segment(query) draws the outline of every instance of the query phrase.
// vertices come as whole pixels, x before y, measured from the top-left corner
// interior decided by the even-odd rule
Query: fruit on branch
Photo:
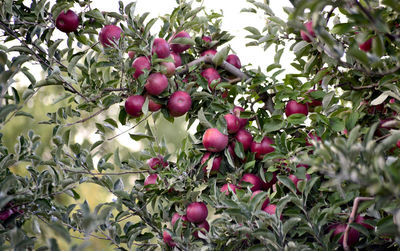
[[[174,52],[171,52],[171,56],[172,56],[174,60],[174,64],[176,68],[177,67],[181,66],[182,62],[180,55]]]
[[[233,184],[229,183],[226,183],[228,184],[224,184],[221,188],[220,191],[221,193],[225,193],[226,196],[228,196],[230,192],[229,189],[234,193],[236,194],[236,189],[239,189],[239,187]]]
[[[222,158],[221,156],[218,156],[214,157],[211,170],[210,173],[211,174],[217,173],[219,169],[221,164]],[[203,156],[201,160],[201,165],[204,165],[210,159],[211,153],[212,152],[206,152]],[[207,170],[207,164],[203,167],[203,171],[206,172]]]
[[[365,223],[365,217],[358,215],[357,216],[355,220],[355,222],[363,226],[367,229],[372,230],[375,228],[369,224]]]
[[[215,85],[214,87],[211,87],[211,83],[215,80],[217,80],[217,83],[219,83],[221,79],[221,78],[217,70],[213,68],[209,67],[211,68],[204,69],[201,73],[202,76],[207,80],[209,88],[212,90],[215,89]]]
[[[203,36],[202,39],[203,41],[208,42],[208,43],[212,41],[211,37],[209,36]]]
[[[304,25],[306,29],[309,34],[308,36],[307,34],[303,29],[302,31],[301,29],[300,34],[303,40],[310,43],[311,41],[312,43],[312,39],[309,36],[310,34],[312,37],[316,37],[315,33],[312,26],[313,26],[313,25],[312,21],[309,21],[304,24]]]
[[[170,115],[174,117],[178,117],[183,115],[189,111],[192,103],[190,95],[186,92],[182,91],[176,91],[176,92],[172,94],[169,98],[167,105]]]
[[[139,95],[134,95],[129,97],[128,97],[126,101],[125,102],[125,109],[127,113],[128,114],[133,117],[138,117],[142,115],[142,107],[145,101],[145,99],[143,96]]]
[[[65,11],[67,12],[63,11],[61,12],[56,19],[56,25],[55,23],[56,28],[63,32],[67,33],[74,32],[76,31],[79,25],[79,18],[77,14],[74,11],[70,10]]]
[[[240,60],[238,56],[234,54],[231,54],[227,56],[226,61],[230,64],[234,66],[239,69],[241,68],[241,64]]]
[[[245,109],[241,107],[237,106],[236,105],[233,109],[233,113],[239,118],[240,126],[240,128],[244,128],[247,124],[248,123],[248,119],[242,118],[240,118],[240,113],[245,111]]]
[[[198,224],[196,224],[196,227],[204,229],[205,230],[200,230],[203,234],[207,234],[206,233],[205,231],[209,232],[210,227],[208,222],[206,220]],[[193,235],[195,238],[199,238],[198,232],[200,231],[195,231],[193,234]]]
[[[261,211],[262,210],[268,205],[270,201],[268,197],[267,196],[266,194],[265,197],[266,198],[263,203],[261,207]],[[265,192],[261,190],[258,190],[253,192],[251,197],[250,200],[254,199],[253,198],[253,197],[262,192]]]
[[[181,53],[185,51],[191,47],[191,45],[187,44],[171,43],[170,47],[173,52],[177,53]],[[174,36],[174,40],[176,38],[191,38],[191,37],[186,31],[182,31],[178,33]]]
[[[172,239],[171,235],[166,231],[163,231],[163,238],[164,244],[165,242],[168,246],[173,247],[177,246],[176,245],[176,244]]]
[[[158,58],[167,58],[170,54],[169,45],[166,40],[165,40],[162,38],[155,38],[153,42],[152,49],[152,54],[156,54]]]
[[[202,202],[193,202],[189,204],[186,209],[186,215],[189,222],[196,223],[200,223],[205,221],[208,215],[208,210],[206,205]]]
[[[133,76],[136,80],[140,75],[144,73],[143,71],[144,69],[149,70],[150,70],[151,66],[150,62],[148,58],[144,56],[142,56],[135,59],[132,64],[132,67],[135,68],[135,71],[133,75]]]
[[[228,150],[231,157],[233,160],[236,156],[237,157],[234,151],[235,142],[234,144],[233,142],[228,145]]]
[[[298,190],[298,189],[297,185],[299,181],[303,180],[304,179],[299,179],[298,177],[293,174],[290,174],[288,177],[295,185],[297,192]],[[310,178],[312,177],[308,174],[306,174],[307,181],[308,180],[312,179]]]
[[[397,147],[400,148],[400,140],[398,140],[396,144]]]
[[[136,53],[137,52],[132,51],[128,51],[128,57],[131,59],[133,59]]]
[[[148,110],[154,112],[155,112],[161,109],[162,105],[157,103],[154,101],[149,97]]]
[[[307,104],[305,104],[297,103],[296,101],[292,100],[290,100],[287,104],[286,106],[285,113],[287,117],[288,117],[293,114],[304,114],[306,117],[308,114],[308,109]]]
[[[224,114],[225,121],[226,119],[227,129],[229,134],[233,134],[237,132],[240,128],[240,124],[239,120],[235,115],[231,114],[226,114],[225,116]]]
[[[264,183],[263,190],[267,190],[271,188],[272,188],[272,187],[277,181],[277,173],[279,172],[273,172],[272,174],[272,178],[271,180]]]
[[[200,56],[213,55],[213,56],[217,54],[217,51],[214,49],[208,49],[210,50],[203,51],[200,55]]]
[[[251,152],[255,153],[255,155],[256,159],[261,160],[264,158],[265,154],[267,154],[275,151],[275,149],[270,145],[275,143],[274,142],[273,139],[269,138],[270,137],[265,136],[260,143],[253,141],[251,145]]]
[[[8,208],[9,209],[5,209],[0,212],[0,221],[4,221],[6,220],[14,214],[14,211],[12,209]]]
[[[156,184],[158,177],[158,175],[156,174],[150,174],[145,180],[144,182],[144,186],[155,184]]]
[[[310,97],[312,101],[307,103],[306,105],[309,107],[323,106],[322,105],[322,100],[318,99],[315,99],[311,97],[311,94],[310,96],[309,94],[315,91],[318,91],[314,89],[307,91],[307,95],[308,94]]]
[[[145,85],[144,86],[147,92],[152,95],[156,95],[154,96],[161,94],[168,86],[168,80],[166,76],[165,75],[158,72],[150,74]]]
[[[181,220],[184,226],[187,225],[183,222],[188,221],[186,215],[181,215],[178,213],[174,213],[173,217],[172,215],[171,224],[173,228],[175,224],[178,220],[178,219],[182,219]]]
[[[155,169],[164,167],[168,166],[168,162],[164,161],[164,158],[160,155],[157,157],[153,157],[148,160],[147,161],[148,166],[152,169],[155,170]]]
[[[261,178],[254,174],[248,173],[247,173],[243,175],[241,179],[241,182],[245,182],[250,183],[254,186],[251,186],[251,190],[252,192],[263,189],[264,183]]]
[[[334,232],[333,230],[332,237],[333,237],[339,234],[343,234],[342,235],[338,241],[339,244],[343,245],[344,235],[345,229],[346,231],[347,224],[338,224],[334,226]],[[350,228],[348,233],[348,237],[347,244],[350,246],[354,245],[358,240],[359,238],[359,232],[353,228]]]
[[[216,128],[210,128],[205,131],[205,132],[203,136],[202,142],[207,151],[212,152],[220,152],[222,151],[227,147],[228,143],[228,136],[222,133]]]
[[[244,151],[245,151],[249,150],[252,144],[253,140],[253,139],[252,135],[248,131],[244,129],[241,129],[236,133],[235,137],[236,141],[240,142],[243,146]]]
[[[368,40],[360,44],[359,47],[362,51],[367,52],[369,52],[371,50],[372,46],[372,38],[369,38]]]
[[[100,43],[105,47],[114,47],[114,43],[117,43],[121,36],[122,30],[121,28],[115,25],[105,25],[101,30],[99,36]]]
[[[173,76],[175,72],[176,67],[174,63],[175,62],[162,62],[161,65],[164,69],[166,76],[169,77]]]

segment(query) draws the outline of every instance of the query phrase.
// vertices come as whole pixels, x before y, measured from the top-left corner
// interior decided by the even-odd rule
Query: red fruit
[[[202,142],[207,151],[212,152],[220,152],[224,150],[227,147],[228,143],[228,136],[222,133],[216,128],[210,128],[205,131],[205,132],[203,136]]]
[[[252,136],[248,131],[244,129],[241,129],[236,133],[235,137],[236,141],[242,143],[244,150],[245,151],[249,150],[249,149],[251,146],[253,141],[253,137]]]
[[[230,64],[234,66],[239,69],[241,68],[241,64],[240,60],[238,56],[233,54],[231,54],[227,56],[226,61]]]
[[[113,47],[114,45],[114,43],[118,43],[119,38],[120,39],[122,31],[120,27],[113,25],[105,25],[101,30],[99,36],[100,43],[105,47]]]
[[[346,229],[347,225],[348,224],[339,224],[333,227],[335,229],[332,234],[332,236],[335,236],[339,234],[343,234],[342,235],[338,241],[339,244],[343,245],[344,233]],[[348,233],[348,237],[347,244],[350,246],[354,245],[358,240],[359,238],[359,232],[356,230],[352,228],[351,227]]]
[[[265,183],[264,184],[263,189],[266,190],[270,189],[277,181],[277,172],[275,172],[271,175],[273,175],[272,179],[268,182],[268,181]]]
[[[170,77],[175,73],[175,68],[176,70],[175,64],[172,62],[162,62],[161,64],[165,69],[166,74],[169,78]]]
[[[186,215],[189,222],[198,223],[205,221],[208,215],[208,210],[206,206],[203,202],[193,202],[188,205],[186,211]]]
[[[305,167],[306,169],[310,168],[310,166],[305,164],[299,164],[295,167],[299,168],[297,167]]]
[[[220,82],[221,78],[217,70],[213,68],[207,68],[201,72],[201,74],[208,82],[208,84],[209,88],[213,90],[215,87],[216,86],[212,87],[210,85],[214,80],[218,80],[218,84]]]
[[[145,99],[143,96],[139,95],[135,95],[128,97],[126,101],[125,102],[125,109],[127,113],[133,117],[138,117],[142,115],[142,107],[145,101]]]
[[[213,56],[217,54],[217,51],[214,49],[210,49],[208,50],[207,50],[201,53],[200,56],[213,55]]]
[[[233,159],[237,156],[236,155],[234,151],[234,148],[235,144],[233,141],[232,143],[228,145],[228,149],[229,153],[230,154],[232,159]]]
[[[172,43],[170,46],[172,51],[176,53],[181,53],[185,51],[191,47],[191,45],[185,44],[180,44]],[[186,38],[191,38],[191,37],[186,31],[182,31],[178,33],[174,36],[174,39],[177,38],[181,37]]]
[[[242,128],[244,128],[247,124],[248,120],[243,118],[240,118],[240,113],[244,111],[245,111],[245,109],[241,107],[235,106],[233,110],[233,112],[236,116],[237,117],[239,118],[240,126]]]
[[[203,41],[207,42],[211,42],[212,41],[211,37],[207,36],[203,36],[202,39]]]
[[[293,114],[304,114],[306,117],[308,114],[308,108],[306,104],[297,103],[296,101],[292,100],[290,100],[287,104],[286,106],[285,113],[287,117],[288,117]]]
[[[220,156],[214,158],[212,166],[210,173],[212,174],[218,172],[222,159],[222,157]],[[210,152],[206,152],[203,156],[201,160],[201,165],[205,164],[210,158],[211,153]],[[203,167],[203,171],[206,172],[207,170],[207,164]]]
[[[238,187],[236,185],[228,183],[229,184],[225,184],[221,187],[220,191],[221,193],[225,193],[226,196],[228,196],[230,191],[229,190],[229,189],[233,190],[231,191],[236,194],[236,189],[238,189]]]
[[[156,38],[153,43],[152,50],[152,54],[156,54],[158,58],[165,58],[169,56],[170,54],[169,46],[167,42],[167,41],[162,38]]]
[[[275,151],[275,149],[270,145],[275,143],[274,142],[272,139],[271,139],[265,136],[261,142],[259,143],[253,141],[251,145],[251,152],[256,153],[255,158],[261,160],[264,158],[264,155]]]
[[[157,183],[158,175],[156,174],[152,174],[150,175],[146,178],[144,182],[144,186],[151,185],[151,184],[155,184]]]
[[[182,91],[177,91],[171,95],[168,101],[167,106],[168,109],[172,117],[178,117],[183,115],[190,110],[192,102],[191,99],[190,95],[186,92]]]
[[[251,191],[255,191],[263,189],[264,183],[261,178],[255,175],[255,174],[248,173],[243,175],[241,181],[253,184],[252,188],[251,186]]]
[[[162,93],[168,86],[168,80],[166,76],[158,72],[150,74],[144,87],[149,94],[154,95],[158,95]]]
[[[210,227],[208,222],[206,220],[198,224],[195,225],[199,228],[202,228],[206,230],[208,233],[210,228]],[[193,234],[195,238],[199,238],[198,231],[195,231]],[[204,234],[205,234],[205,231],[203,231],[199,230]]]
[[[316,37],[315,33],[312,26],[313,26],[313,25],[312,21],[309,21],[304,24],[304,25],[307,31],[312,37]],[[307,35],[305,31],[301,30],[300,33],[303,40],[307,42],[311,42],[312,41],[310,37]]]
[[[171,235],[166,231],[164,231],[163,234],[163,239],[166,244],[171,247],[175,247],[176,245],[176,244],[172,239]]]
[[[225,121],[226,119],[228,133],[233,134],[237,132],[240,128],[240,124],[239,120],[235,115],[231,114],[226,114],[225,116],[224,114]]]
[[[392,97],[389,101],[389,103],[393,104],[394,102],[395,104],[395,99],[393,98]]]
[[[268,199],[265,195],[266,198],[262,205],[261,209],[264,210],[264,209],[269,203],[270,202],[269,197]],[[262,190],[258,190],[253,192],[251,197],[250,200],[254,198],[253,197],[259,193],[263,192]]]
[[[363,43],[359,45],[359,48],[365,52],[369,52],[371,50],[372,44],[372,38],[369,39]]]
[[[147,159],[147,163],[151,169],[155,170],[156,169],[159,167],[164,167],[168,166],[168,162],[165,162],[163,157],[161,156],[157,156],[159,157],[153,157],[148,160]]]
[[[150,98],[149,99],[148,107],[149,111],[155,112],[161,109],[162,105],[157,103]]]
[[[151,64],[150,66],[150,62],[148,58],[144,56],[142,56],[137,58],[136,58],[132,64],[132,67],[135,68],[135,72],[133,75],[134,78],[136,79],[142,74],[144,69],[150,70]]]
[[[396,144],[397,147],[400,148],[400,140],[398,140]]]
[[[181,215],[177,213],[176,213],[172,216],[171,223],[172,227],[173,227],[178,219],[181,219],[182,223],[183,222],[187,221],[187,219],[186,215]],[[183,224],[184,226],[187,224]]]
[[[133,51],[128,51],[128,54],[129,58],[133,59],[136,53]]]
[[[296,189],[298,190],[297,186],[298,182],[302,180],[303,179],[300,179],[296,176],[292,174],[291,174],[287,177],[291,180],[292,180],[295,185]],[[308,174],[306,174],[307,181],[308,180],[312,179],[310,178],[312,177]]]
[[[12,209],[6,209],[0,212],[0,220],[3,221],[7,220],[10,216],[12,216],[14,212],[13,211]]]
[[[364,222],[365,221],[365,217],[358,215],[357,216],[355,220],[355,222],[361,225],[370,230],[373,230],[374,228],[374,227]]]
[[[276,205],[274,204],[269,204],[262,210],[271,215],[275,215],[276,211]],[[280,218],[282,219],[282,214]]]
[[[63,11],[60,13],[56,19],[56,28],[63,32],[67,33],[74,32],[76,31],[79,25],[79,18],[75,12],[71,10],[67,10],[69,11]]]
[[[175,67],[177,67],[181,66],[181,62],[182,63],[180,55],[174,52],[171,52],[171,54],[174,60]]]
[[[307,105],[313,107],[320,106],[322,105],[322,101],[320,100],[311,98],[312,100],[312,101],[307,103]],[[308,93],[308,94],[317,90],[313,89],[306,92]]]

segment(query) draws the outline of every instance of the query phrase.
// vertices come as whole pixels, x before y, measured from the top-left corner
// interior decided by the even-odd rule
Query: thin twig
[[[151,113],[148,114],[148,115],[141,120],[136,124],[130,128],[112,137],[107,139],[107,141],[113,140],[115,138],[135,128],[149,117],[153,114]]]
[[[117,172],[101,173],[94,173],[90,171],[83,171],[68,169],[61,169],[64,171],[72,173],[81,174],[89,174],[93,176],[105,176],[107,175],[116,176],[122,175],[137,174],[149,172],[148,170],[136,171]]]
[[[98,115],[104,111],[108,109],[109,108],[103,108],[99,110],[93,114],[87,117],[72,123],[67,124],[64,126],[68,127],[79,123],[83,123],[92,118]]]

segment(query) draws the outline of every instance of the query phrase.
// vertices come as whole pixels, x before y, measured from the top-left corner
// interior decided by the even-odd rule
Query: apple
[[[142,56],[135,59],[132,64],[132,67],[135,68],[135,72],[133,75],[133,76],[136,80],[140,75],[144,73],[143,70],[145,69],[149,70],[151,69],[151,65],[149,60],[147,57],[143,56]]]
[[[261,207],[262,210],[268,205],[270,201],[268,197],[265,196],[266,198]],[[252,200],[254,196],[258,194],[259,193],[263,192],[262,190],[258,190],[253,192],[251,197],[250,200]]]
[[[134,95],[129,97],[128,97],[126,101],[125,102],[125,109],[127,113],[128,114],[133,117],[138,117],[142,115],[142,107],[145,101],[145,99],[143,96],[139,95]]]
[[[242,118],[240,118],[240,113],[244,111],[245,111],[245,109],[241,107],[237,106],[236,105],[233,109],[233,113],[239,118],[240,126],[240,128],[244,128],[247,124],[248,123],[248,119]]]
[[[359,47],[362,51],[367,52],[369,52],[371,50],[372,46],[372,38],[369,39],[363,43],[359,45]]]
[[[308,109],[307,104],[305,104],[297,103],[296,101],[292,100],[290,100],[287,104],[286,106],[285,113],[287,117],[288,117],[293,114],[304,114],[306,117],[308,114]]]
[[[189,111],[192,103],[190,95],[186,92],[182,91],[175,91],[169,98],[167,105],[169,112],[173,117],[178,117],[183,115]]]
[[[389,101],[390,104],[394,104],[396,102],[394,98],[391,98]]]
[[[128,57],[132,59],[133,59],[136,53],[137,52],[132,51],[128,51]]]
[[[313,25],[312,21],[309,21],[304,24],[304,25],[307,31],[312,37],[316,37],[315,33],[312,26],[313,26]],[[303,29],[302,31],[301,29],[300,34],[303,40],[309,43],[313,41],[311,39]]]
[[[209,36],[204,36],[203,35],[202,40],[208,43],[212,41],[211,37]]]
[[[149,111],[155,112],[161,109],[162,105],[157,103],[150,98],[149,99],[148,107]]]
[[[172,239],[171,235],[166,231],[163,231],[163,239],[166,244],[171,247],[175,247],[176,245],[176,244]]]
[[[122,30],[121,28],[115,25],[105,25],[101,30],[99,34],[99,39],[101,44],[105,47],[112,47],[115,45],[112,43],[117,43],[121,36]]]
[[[185,51],[191,47],[191,45],[185,44],[180,44],[172,43],[170,46],[172,51],[176,53],[181,53]],[[181,38],[179,37],[186,38],[191,38],[191,37],[186,31],[182,31],[178,33],[174,36],[174,40],[176,38]]]
[[[202,142],[207,151],[212,152],[220,152],[224,150],[227,147],[228,143],[228,136],[222,133],[216,128],[210,128],[205,131],[205,132],[203,136]]]
[[[3,221],[7,220],[10,217],[14,214],[14,211],[11,209],[6,209],[0,212],[0,220]]]
[[[161,94],[168,86],[168,80],[166,76],[165,75],[158,72],[150,74],[144,87],[148,93],[155,96]]]
[[[200,223],[206,220],[206,219],[208,215],[208,210],[206,205],[202,202],[193,202],[189,204],[186,209],[186,215],[189,222],[196,223]]]
[[[150,168],[154,170],[160,167],[164,167],[168,166],[168,162],[164,161],[164,158],[160,155],[157,157],[153,157],[148,160],[147,159],[147,164],[148,164]]]
[[[276,211],[276,205],[274,204],[269,204],[262,210],[265,212],[271,215],[275,215]],[[282,220],[282,216],[281,214],[281,218]]]
[[[297,169],[299,167],[305,167],[306,169],[310,168],[310,166],[305,164],[300,164],[296,165]]]
[[[186,215],[180,215],[179,213],[175,213],[172,217],[171,222],[172,227],[174,227],[175,224],[178,219],[182,219],[181,220],[183,223],[183,226],[187,225],[185,224],[184,223],[184,222],[188,220],[187,219]]]
[[[312,101],[307,103],[308,106],[311,107],[322,106],[322,101],[318,99],[313,99],[315,98],[310,97]],[[307,91],[307,94],[310,94],[311,92],[318,91],[314,89]]]
[[[216,156],[213,161],[212,166],[210,173],[210,174],[217,173],[219,169],[221,164],[222,158],[221,156]],[[210,158],[211,152],[206,152],[203,156],[201,160],[201,165],[204,165]],[[203,167],[203,171],[206,172],[207,170],[207,164]]]
[[[236,134],[235,137],[236,141],[242,143],[244,151],[245,151],[249,150],[252,144],[253,140],[253,139],[252,135],[248,131],[244,129],[240,129]]]
[[[166,76],[169,77],[173,76],[175,72],[176,67],[174,63],[172,62],[162,62],[161,65],[164,69],[166,73]]]
[[[398,140],[396,144],[397,147],[400,148],[400,140]]]
[[[79,18],[77,14],[74,11],[70,10],[65,11],[67,12],[63,11],[61,12],[56,19],[56,25],[55,23],[56,28],[63,32],[67,33],[74,32],[76,31],[79,25]]]
[[[334,230],[332,234],[332,238],[333,237],[339,234],[343,234],[342,235],[338,241],[339,244],[343,245],[344,233],[346,229],[347,225],[348,224],[338,224],[334,226]],[[348,237],[347,244],[350,246],[354,245],[358,240],[359,238],[359,232],[353,228],[350,228],[350,229],[348,233]]]
[[[277,173],[279,172],[273,172],[272,175],[273,175],[272,179],[268,182],[268,181],[264,183],[263,190],[267,190],[271,188],[272,188],[272,187],[277,181]]]
[[[213,55],[213,56],[217,54],[217,50],[213,49],[208,49],[210,50],[203,51],[200,55],[200,56]]]
[[[297,191],[298,191],[298,187],[297,186],[298,182],[302,180],[303,179],[300,179],[296,176],[292,174],[291,173],[288,177],[295,185]],[[306,174],[307,181],[308,180],[312,179],[310,178],[312,177],[308,174]]]
[[[230,64],[234,66],[239,69],[241,68],[241,64],[240,60],[238,56],[234,54],[231,54],[227,56],[226,61]]]
[[[361,225],[370,230],[372,230],[375,228],[369,224],[365,223],[365,217],[358,215],[357,214],[357,218],[356,216],[355,222]]]
[[[208,233],[210,228],[210,227],[208,222],[206,220],[198,224],[196,224],[196,227],[205,229]],[[199,238],[198,231],[195,231],[193,234],[195,238]],[[201,230],[200,230],[204,235],[205,233],[205,232]]]
[[[274,142],[273,139],[269,138],[270,137],[265,136],[260,143],[253,141],[251,145],[251,152],[255,153],[255,155],[256,159],[261,160],[264,158],[265,154],[267,154],[275,151],[275,149],[270,145],[275,143]]]
[[[180,55],[174,52],[171,52],[171,56],[173,57],[175,66],[176,68],[180,66],[181,66],[182,62]]]
[[[233,134],[237,132],[240,128],[240,124],[239,120],[235,115],[231,114],[226,114],[225,116],[224,114],[225,121],[226,119],[227,129],[229,134]]]
[[[169,57],[170,53],[169,46],[167,42],[167,41],[162,38],[155,38],[153,42],[152,49],[152,54],[156,54],[158,58],[165,58]]]
[[[242,176],[241,182],[245,182],[250,183],[254,186],[251,186],[251,190],[252,192],[263,189],[264,183],[261,178],[255,175],[256,174],[247,173]]]
[[[221,78],[217,70],[213,68],[206,68],[208,69],[204,69],[201,73],[202,76],[207,80],[209,88],[212,90],[216,87],[212,87],[210,85],[214,80],[218,80],[218,84],[221,80]]]
[[[239,187],[233,184],[227,183],[228,184],[224,184],[221,188],[220,191],[221,193],[225,193],[226,196],[228,196],[230,191],[229,190],[229,189],[233,190],[231,191],[236,194],[236,189],[239,189]]]
[[[146,178],[144,182],[144,186],[155,184],[156,184],[158,177],[158,175],[156,174],[152,174],[150,175]]]

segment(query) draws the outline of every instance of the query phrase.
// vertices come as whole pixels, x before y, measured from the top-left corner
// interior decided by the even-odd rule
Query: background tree
[[[261,70],[241,65],[240,59],[228,45],[233,36],[220,28],[223,16],[213,12],[207,14],[197,3],[178,1],[173,13],[159,18],[163,23],[156,33],[152,28],[157,19],[147,19],[148,13],[135,13],[135,2],[125,5],[119,1],[119,13],[93,9],[88,1],[58,1],[54,5],[47,0],[29,2],[7,0],[0,3],[2,38],[0,49],[0,121],[2,128],[0,152],[0,245],[1,249],[30,250],[86,249],[96,239],[104,240],[112,248],[150,250],[159,248],[185,250],[209,249],[226,250],[260,249],[279,250],[383,249],[398,249],[399,237],[400,153],[399,112],[399,4],[395,1],[335,1],[307,0],[291,1],[293,7],[285,9],[289,20],[278,18],[269,7],[269,3],[250,0],[245,12],[263,12],[267,21],[263,31],[247,26],[249,45],[275,48],[274,63]],[[130,136],[133,141],[143,141],[146,145],[144,152],[131,152],[116,144],[115,138]],[[83,195],[89,199],[94,193],[84,194],[85,184],[95,185],[108,198],[91,208]],[[285,74],[280,62],[286,47],[296,55],[291,65],[299,72]],[[15,128],[6,128],[20,116],[28,117],[22,126],[32,129],[16,137]],[[96,141],[79,141],[79,133],[85,128],[96,127]],[[181,125],[187,120],[186,130],[195,129],[194,135],[168,129],[162,121]],[[30,67],[32,63],[40,65],[45,74],[39,81]],[[46,99],[51,92],[59,97],[48,113]],[[24,75],[30,83],[27,89],[18,86],[16,77]],[[65,34],[63,39],[55,39],[54,33],[57,29]],[[29,105],[35,98],[39,100],[32,109]],[[131,130],[142,127],[141,134]],[[174,141],[177,148],[167,146]]]

